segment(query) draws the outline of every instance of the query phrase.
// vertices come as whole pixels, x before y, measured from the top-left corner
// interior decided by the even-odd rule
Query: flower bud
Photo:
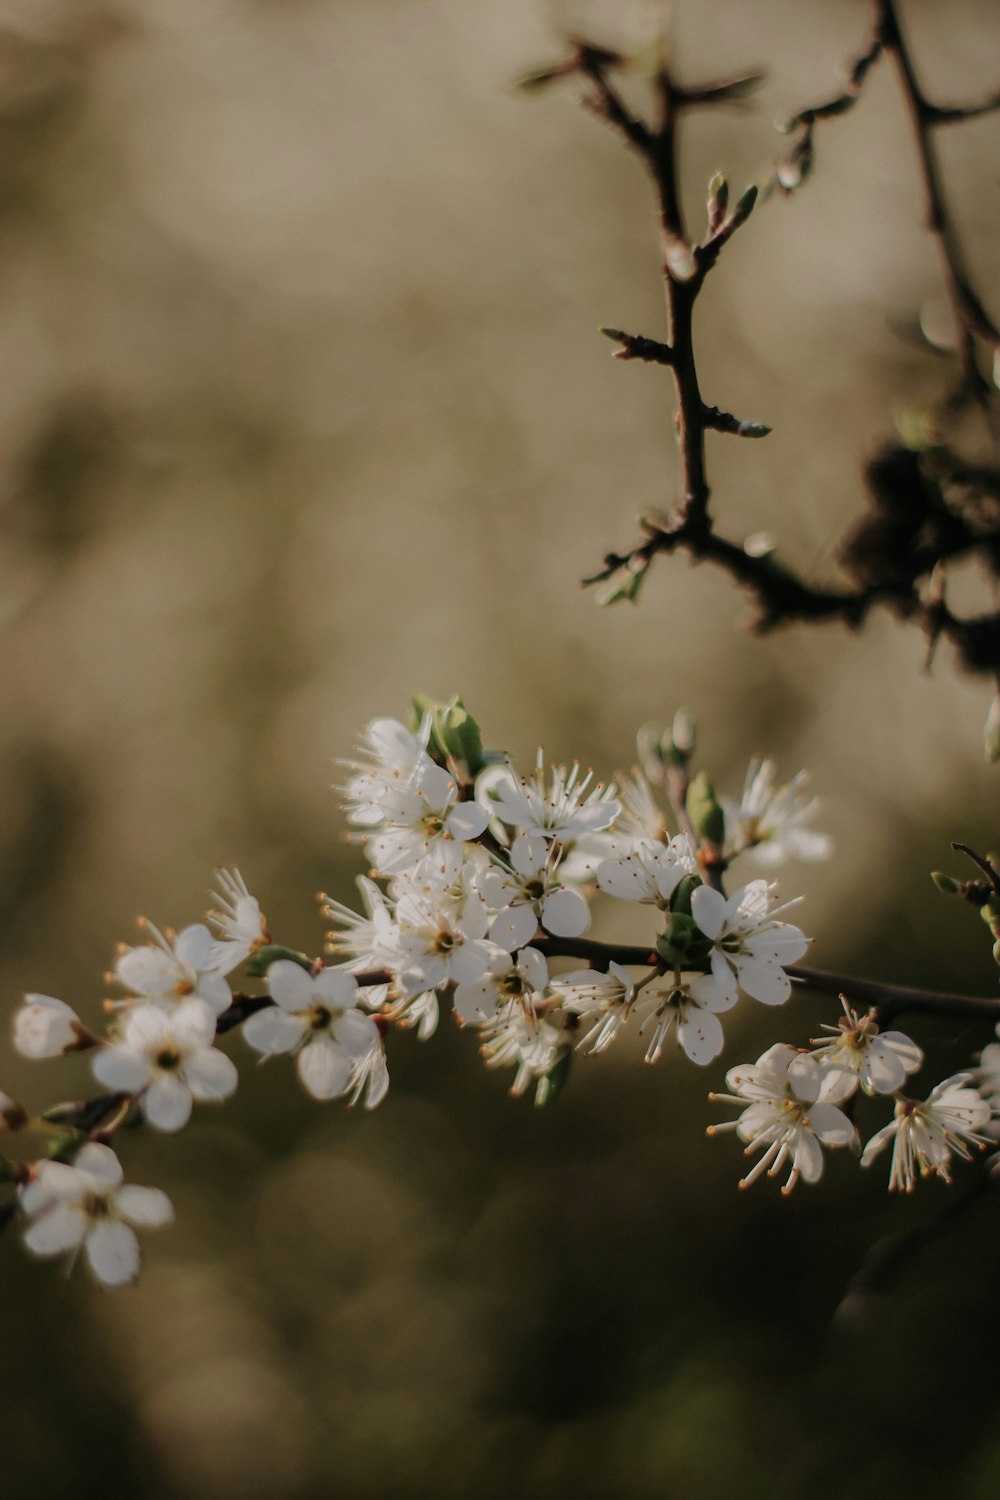
[[[932,871],[931,878],[938,890],[945,894],[952,895],[962,895],[962,884],[952,877],[941,871]]]
[[[712,784],[706,773],[702,772],[689,785],[686,800],[686,811],[696,833],[702,842],[714,846],[721,846],[725,838],[725,816]]]

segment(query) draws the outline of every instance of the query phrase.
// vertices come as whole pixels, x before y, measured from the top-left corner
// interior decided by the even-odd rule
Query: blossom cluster
[[[802,774],[779,786],[771,762],[753,761],[739,800],[718,796],[706,775],[692,776],[693,728],[682,713],[668,732],[640,734],[640,767],[606,785],[576,764],[547,766],[541,751],[529,774],[481,744],[478,728],[458,699],[445,706],[420,703],[412,726],[382,718],[368,725],[338,784],[352,837],[363,849],[369,873],[359,876],[360,911],[329,896],[320,897],[329,925],[327,963],[275,942],[259,902],[236,871],[223,871],[207,918],[176,932],[142,922],[143,942],[119,948],[108,978],[116,990],[103,1033],[91,1029],[64,1000],[30,993],[14,1015],[14,1043],[21,1055],[38,1060],[87,1050],[103,1094],[47,1110],[40,1119],[0,1094],[0,1123],[10,1133],[43,1127],[61,1136],[39,1159],[7,1162],[5,1175],[16,1187],[4,1210],[21,1221],[26,1247],[40,1256],[84,1253],[94,1274],[109,1286],[132,1280],[139,1266],[135,1229],[166,1225],[173,1211],[161,1190],[123,1185],[123,1170],[109,1142],[128,1118],[169,1134],[186,1127],[196,1104],[222,1103],[236,1091],[239,1071],[219,1039],[236,1028],[258,1058],[291,1057],[301,1086],[314,1098],[377,1106],[390,1088],[385,1042],[399,1028],[430,1039],[443,1009],[476,1039],[487,1068],[512,1070],[511,1093],[546,1102],[565,1084],[574,1055],[604,1053],[632,1023],[645,1036],[644,1060],[655,1064],[670,1041],[696,1066],[711,1065],[726,1045],[722,1019],[743,1000],[774,1008],[787,1002],[808,942],[767,878],[751,878],[726,896],[722,876],[739,857],[821,859],[831,842],[811,826],[817,809]],[[844,1019],[806,1049],[772,1045],[755,1065],[729,1069],[725,1099],[742,1107],[738,1118],[709,1132],[734,1129],[756,1160],[743,1182],[789,1170],[784,1190],[822,1175],[824,1149],[856,1145],[854,1095],[894,1096],[896,1117],[867,1142],[863,1165],[894,1142],[890,1186],[911,1188],[916,1171],[948,1175],[951,1159],[982,1143],[1000,1088],[1000,1062],[983,1054],[983,1080],[957,1074],[917,1104],[900,1091],[923,1057],[911,1039],[845,1007]],[[649,908],[648,942],[632,947],[589,939],[593,907],[618,901]],[[237,969],[264,990],[232,989]]]

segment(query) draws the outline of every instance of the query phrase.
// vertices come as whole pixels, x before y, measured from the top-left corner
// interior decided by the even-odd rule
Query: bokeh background
[[[601,611],[577,580],[671,494],[676,470],[665,373],[612,361],[598,324],[662,331],[654,216],[638,167],[572,103],[572,88],[527,102],[511,79],[557,53],[559,27],[588,24],[627,41],[636,13],[624,3],[573,9],[517,0],[1,0],[0,17],[0,967],[8,1012],[26,988],[63,996],[96,1019],[114,942],[133,938],[136,913],[179,925],[201,917],[214,866],[238,862],[283,941],[318,950],[317,889],[349,898],[359,859],[343,841],[330,764],[373,714],[405,714],[410,692],[463,693],[493,744],[614,768],[630,763],[635,727],[687,703],[701,723],[699,762],[735,791],[753,751],[812,768],[840,854],[827,868],[787,870],[820,966],[991,993],[997,974],[975,914],[935,895],[926,871],[950,862],[948,839],[993,840],[997,781],[980,756],[988,686],[958,679],[944,653],[929,677],[920,641],[891,622],[750,639],[745,604],[722,577],[661,560],[638,607]],[[257,1070],[238,1036],[241,1094],[224,1112],[201,1111],[183,1137],[124,1140],[129,1177],[168,1188],[178,1224],[147,1243],[142,1283],[116,1296],[27,1259],[9,1230],[1,1247],[0,1476],[10,1498],[126,1494],[161,1500],[415,1496],[656,1497],[671,1500],[959,1495],[991,1500],[1000,1486],[998,1213],[988,1199],[953,1224],[853,1324],[833,1316],[869,1244],[946,1206],[942,1184],[891,1203],[884,1175],[835,1158],[822,1185],[783,1202],[767,1182],[739,1195],[736,1143],[704,1140],[723,1068],[701,1072],[675,1056],[643,1069],[637,1037],[588,1065],[551,1109],[537,1111],[479,1066],[473,1039],[446,1023],[432,1044],[398,1038],[390,1097],[373,1117],[310,1103],[281,1064]],[[775,429],[764,443],[709,437],[715,507],[731,533],[770,529],[800,566],[832,577],[837,535],[858,504],[861,455],[893,430],[894,412],[939,393],[951,372],[907,334],[940,296],[900,103],[883,66],[852,115],[820,132],[816,179],[793,201],[771,201],[730,246],[699,309],[698,339],[706,398]],[[780,149],[772,120],[827,93],[868,28],[861,0],[675,0],[674,38],[687,77],[767,66],[756,104],[691,120],[684,169],[695,224],[710,174],[723,167],[737,191]],[[995,87],[999,14],[990,0],[904,0],[921,74],[941,98],[972,98]],[[988,301],[1000,267],[999,119],[987,118],[941,136],[956,213]],[[86,1059],[28,1066],[6,1044],[2,1086],[36,1106],[88,1091]],[[988,1040],[979,1030],[921,1026],[931,1081]],[[775,1017],[747,1004],[730,1020],[725,1064],[752,1058],[775,1036]],[[806,995],[780,1017],[780,1035],[804,1041],[834,1007]]]

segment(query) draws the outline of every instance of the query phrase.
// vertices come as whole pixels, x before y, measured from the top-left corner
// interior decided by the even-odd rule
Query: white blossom
[[[581,1018],[589,1027],[577,1043],[578,1049],[597,1055],[610,1046],[629,1017],[635,992],[635,985],[628,970],[611,960],[607,972],[585,969],[563,973],[551,982],[551,990],[566,1011]]]
[[[551,767],[551,782],[547,786],[543,752],[539,749],[534,774],[528,779],[520,777],[511,762],[488,769],[477,781],[477,795],[494,817],[504,824],[529,834],[567,843],[610,826],[620,813],[621,805],[616,799],[614,786],[592,785],[592,771],[581,777],[579,764]]]
[[[272,938],[258,901],[249,891],[239,871],[222,869],[217,872],[218,891],[214,895],[220,906],[208,913],[207,920],[223,940],[215,944],[211,954],[212,967],[224,975],[229,973],[262,947],[270,943]]]
[[[24,1000],[14,1016],[14,1044],[17,1051],[27,1058],[36,1059],[51,1058],[76,1049],[89,1034],[69,1004],[53,997],[33,993],[25,995]]]
[[[497,948],[491,956],[487,973],[480,978],[457,985],[454,996],[454,1009],[460,1020],[467,1024],[479,1025],[493,1021],[501,1007],[517,1002],[530,1011],[547,984],[548,968],[544,956],[535,948],[529,946],[522,949],[516,959],[505,950]]]
[[[822,1025],[822,1030],[833,1035],[811,1039],[815,1057],[825,1068],[846,1072],[867,1094],[892,1094],[902,1087],[908,1075],[917,1071],[923,1062],[923,1052],[909,1037],[898,1031],[880,1032],[873,1012],[863,1016],[850,1009],[845,996],[841,998],[845,1014],[835,1026]]]
[[[398,952],[395,942],[396,928],[390,903],[380,888],[369,878],[361,876],[356,881],[364,907],[364,916],[326,895],[321,896],[323,914],[336,925],[327,935],[327,952],[343,960],[334,966],[352,973],[392,968],[398,961]],[[390,985],[367,986],[360,994],[360,1001],[372,1009],[378,1009],[388,998]]]
[[[489,823],[489,814],[477,801],[461,801],[458,784],[448,771],[424,755],[408,780],[392,782],[378,801],[383,817],[378,830],[367,843],[367,852],[377,872],[388,877],[409,870],[420,863],[455,858],[446,845],[457,844],[459,852],[464,842],[477,839]]]
[[[655,1022],[645,1057],[646,1063],[655,1064],[659,1059],[671,1028],[676,1027],[676,1040],[691,1062],[705,1066],[723,1051],[724,1037],[719,1015],[735,1005],[736,996],[712,975],[690,975],[654,983],[643,994],[640,1006],[650,1008],[642,1027]]]
[[[535,937],[539,924],[557,937],[576,937],[586,931],[591,920],[587,901],[579,892],[561,884],[558,879],[559,849],[540,836],[519,833],[512,842],[509,853],[510,869],[492,865],[477,878],[477,887],[489,907],[497,910],[489,929],[490,940],[511,952],[523,947]]]
[[[318,1099],[329,1099],[341,1094],[350,1086],[353,1069],[380,1037],[373,1019],[356,1008],[357,982],[344,971],[326,967],[314,976],[292,960],[276,960],[267,970],[268,987],[275,1004],[249,1017],[242,1028],[247,1043],[263,1055],[295,1052],[298,1075],[308,1092]]]
[[[514,1066],[515,1076],[509,1092],[515,1097],[522,1096],[533,1081],[537,1081],[536,1104],[543,1105],[550,1093],[550,1074],[567,1055],[572,1045],[572,1037],[559,1015],[539,1018],[515,1000],[500,1009],[492,1022],[482,1028],[484,1039],[480,1049],[486,1065],[491,1068]]]
[[[160,1189],[123,1185],[123,1170],[114,1152],[104,1144],[88,1143],[78,1152],[72,1164],[43,1160],[35,1165],[31,1180],[20,1192],[20,1207],[28,1224],[23,1235],[27,1248],[41,1258],[65,1254],[74,1259],[82,1247],[93,1273],[104,1285],[119,1286],[135,1280],[139,1267],[139,1248],[134,1228],[156,1228],[170,1223],[173,1217],[172,1204]]]
[[[205,1001],[215,1015],[220,1015],[232,1002],[231,990],[216,962],[216,942],[207,926],[200,923],[186,927],[179,933],[162,933],[146,919],[140,919],[140,925],[152,934],[153,942],[132,947],[121,944],[112,976],[127,992],[131,999],[166,1003],[194,998]]]
[[[191,998],[168,1010],[154,1004],[136,1005],[127,1012],[122,1023],[120,1040],[100,1051],[93,1060],[94,1076],[108,1088],[135,1094],[148,1123],[160,1130],[171,1133],[184,1127],[191,1115],[192,1101],[225,1100],[235,1091],[239,1077],[233,1061],[213,1046],[217,1021],[206,1002]]]
[[[661,905],[666,905],[681,880],[698,872],[696,855],[686,834],[674,836],[669,844],[642,843],[623,858],[602,862],[597,868],[597,881],[602,890],[617,898]]]
[[[798,928],[775,919],[782,908],[771,911],[772,887],[764,880],[754,880],[734,893],[729,900],[708,886],[701,885],[692,892],[691,909],[696,926],[713,942],[711,966],[714,977],[734,994],[736,983],[752,998],[770,1005],[785,1003],[791,992],[791,982],[783,967],[798,961],[806,952],[809,942]]]
[[[902,1098],[897,1099],[894,1119],[868,1141],[861,1158],[861,1166],[867,1166],[892,1142],[889,1189],[911,1192],[918,1172],[923,1178],[934,1173],[950,1183],[951,1156],[956,1155],[965,1160],[972,1159],[969,1144],[983,1146],[990,1140],[983,1132],[991,1117],[991,1105],[970,1084],[972,1073],[958,1073],[938,1084],[924,1102]]]
[[[395,959],[392,967],[398,970],[400,984],[405,993],[412,994],[439,988],[449,982],[462,983],[477,979],[486,972],[494,946],[485,940],[489,921],[486,907],[477,892],[469,892],[461,902],[435,900],[431,893],[412,891],[400,897],[396,907]]]
[[[388,789],[397,783],[409,781],[419,764],[427,759],[426,748],[432,718],[428,714],[422,723],[419,734],[415,734],[391,717],[372,720],[361,733],[362,762],[345,762],[354,773],[347,784],[338,789],[344,793],[348,821],[355,826],[375,828],[385,820],[382,801]]]
[[[725,852],[728,859],[749,850],[759,863],[773,867],[790,858],[812,863],[829,858],[833,849],[832,839],[808,826],[819,811],[819,799],[808,796],[809,775],[802,770],[787,784],[775,786],[776,770],[772,760],[755,760],[750,762],[739,804],[723,797],[726,828]]]
[[[788,1194],[800,1177],[812,1184],[820,1179],[823,1169],[822,1144],[831,1147],[849,1145],[855,1138],[854,1126],[837,1106],[850,1090],[842,1075],[826,1072],[812,1057],[780,1043],[767,1050],[754,1065],[741,1065],[728,1071],[726,1081],[731,1094],[709,1094],[710,1100],[746,1106],[737,1120],[709,1127],[708,1135],[734,1129],[746,1144],[746,1156],[762,1150],[762,1154],[739,1185],[746,1188],[765,1171],[774,1177],[790,1162],[790,1172],[781,1192]]]

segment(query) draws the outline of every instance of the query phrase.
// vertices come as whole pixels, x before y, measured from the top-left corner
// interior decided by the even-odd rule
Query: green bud
[[[691,910],[691,898],[693,893],[703,882],[700,876],[696,874],[684,876],[677,886],[670,900],[670,909],[673,914],[690,916]]]
[[[951,876],[941,871],[932,871],[931,878],[938,890],[945,894],[952,895],[960,895],[962,891],[962,884]]]
[[[689,760],[694,750],[696,742],[696,723],[693,717],[685,707],[679,707],[673,718],[671,729],[671,739],[672,747],[676,755],[682,758],[685,763]]]
[[[426,716],[431,715],[431,731],[428,746],[430,753],[443,761],[453,761],[472,780],[486,764],[479,726],[466,709],[460,697],[455,697],[447,704],[439,704],[425,695],[415,695],[411,700],[414,711],[414,729],[419,728]]]
[[[689,784],[686,800],[686,810],[694,830],[702,841],[710,845],[721,846],[725,837],[725,816],[707,773],[702,772]]]
[[[572,1049],[567,1047],[549,1070],[538,1079],[535,1095],[535,1105],[541,1107],[555,1099],[568,1081],[573,1055]]]
[[[281,960],[291,961],[311,972],[314,966],[314,960],[304,953],[280,945],[270,944],[258,949],[249,960],[246,967],[247,974],[252,977],[263,977],[274,962]]]
[[[725,217],[729,199],[729,192],[727,180],[722,173],[718,172],[711,179],[708,190],[707,211],[708,221],[710,230],[714,231]]]

